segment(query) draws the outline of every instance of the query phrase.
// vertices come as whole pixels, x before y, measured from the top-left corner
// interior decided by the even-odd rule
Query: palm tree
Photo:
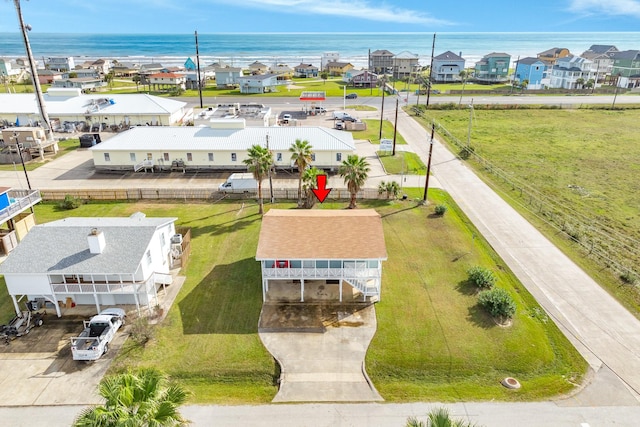
[[[304,140],[296,139],[295,143],[290,146],[289,150],[291,153],[291,159],[297,166],[299,175],[298,196],[298,208],[302,207],[302,184],[304,172],[312,161],[312,147],[308,141]]]
[[[147,368],[135,373],[129,372],[103,378],[98,386],[100,395],[105,399],[104,405],[86,408],[73,423],[75,427],[89,427],[100,426],[105,427],[130,425],[135,426],[185,426],[188,422],[178,413],[178,407],[186,401],[187,393],[178,385],[170,384],[168,378],[159,371],[153,368]]]
[[[578,88],[583,88],[583,86],[585,82],[584,78],[580,77],[581,78],[577,78],[575,83],[577,84],[575,85],[580,87]]]
[[[303,207],[306,209],[311,209],[315,204],[316,198],[312,190],[317,184],[317,176],[325,173],[321,170],[314,167],[310,167],[312,168],[307,168],[304,172],[302,180],[303,180],[303,188],[305,196]]]
[[[459,100],[458,106],[460,106],[462,98],[462,96],[464,92],[464,88],[466,84],[467,80],[469,76],[469,72],[468,72],[464,69],[460,71],[459,76],[461,78],[462,82],[462,88]]]
[[[356,196],[358,192],[362,187],[368,177],[368,172],[370,171],[369,164],[364,157],[360,157],[357,155],[349,155],[346,160],[344,160],[339,168],[338,172],[344,179],[344,183],[347,184],[347,188],[351,195],[349,209],[353,209],[356,208]]]
[[[262,194],[262,180],[268,175],[273,163],[273,154],[265,147],[258,145],[254,145],[248,149],[248,158],[243,161],[247,166],[250,172],[252,173],[258,184],[258,191],[259,213],[264,214]]]

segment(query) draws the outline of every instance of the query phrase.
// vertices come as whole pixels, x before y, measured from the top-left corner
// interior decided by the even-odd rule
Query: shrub
[[[496,281],[496,278],[492,271],[486,268],[479,266],[474,266],[467,271],[468,275],[468,279],[479,288],[490,289],[493,287]]]
[[[443,204],[440,204],[435,206],[435,214],[439,216],[443,216],[446,212],[448,208],[447,207],[447,206]]]
[[[634,274],[629,271],[626,271],[619,276],[623,283],[631,285],[636,285],[637,281],[637,279],[634,275]]]
[[[149,323],[149,319],[144,316],[135,320],[131,327],[130,331],[130,335],[133,341],[137,344],[141,346],[145,345],[153,338],[154,334],[154,327]]]
[[[496,288],[483,291],[479,294],[478,300],[479,304],[485,308],[493,317],[500,318],[512,318],[516,311],[516,306],[514,301],[510,294],[505,290],[501,288]]]
[[[60,209],[66,210],[70,210],[78,208],[80,203],[79,199],[76,198],[70,195],[65,195],[65,196],[64,200],[59,203],[58,205]]]

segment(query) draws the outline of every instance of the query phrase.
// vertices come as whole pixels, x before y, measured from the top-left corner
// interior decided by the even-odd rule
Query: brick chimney
[[[103,232],[99,231],[97,228],[93,228],[88,236],[88,241],[90,253],[95,254],[101,254],[106,246],[106,241]]]

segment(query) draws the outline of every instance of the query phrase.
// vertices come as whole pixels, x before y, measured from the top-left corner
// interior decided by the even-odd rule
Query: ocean
[[[420,64],[429,65],[433,38],[433,33],[256,33],[238,34],[198,34],[201,66],[221,60],[235,66],[245,66],[257,60],[268,65],[283,63],[293,66],[303,63],[310,63],[319,66],[323,52],[338,52],[341,61],[350,62],[357,68],[366,67],[369,50],[385,49],[397,54],[405,50],[418,55]],[[115,59],[121,62],[150,63],[159,62],[166,66],[182,65],[189,56],[195,61],[195,34],[42,34],[33,32],[29,34],[34,57],[40,61],[49,56],[73,56],[77,64],[97,58]],[[492,52],[505,52],[510,54],[514,63],[518,57],[534,56],[538,53],[554,47],[568,48],[574,55],[579,55],[593,44],[615,45],[619,50],[640,49],[640,32],[558,33],[451,33],[436,34],[435,56],[449,50],[464,57],[468,68],[485,55]],[[26,55],[21,35],[17,33],[0,33],[0,57],[16,58]]]

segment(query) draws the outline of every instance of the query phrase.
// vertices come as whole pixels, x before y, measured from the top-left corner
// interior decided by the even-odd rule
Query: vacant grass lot
[[[387,173],[392,174],[426,175],[426,167],[418,155],[412,152],[396,151],[396,155],[394,157],[391,152],[383,152],[379,151],[378,154],[381,161]]]
[[[523,110],[475,110],[472,126],[471,144],[477,152],[517,181],[534,188],[575,216],[586,216],[586,224],[600,225],[640,242],[640,184],[637,178],[640,170],[640,146],[637,142],[640,126],[637,110],[553,110],[527,109]],[[638,316],[640,312],[640,294],[635,287],[621,284],[620,279],[587,258],[581,250],[530,213],[524,213],[577,262]],[[424,124],[434,118],[462,141],[466,141],[469,116],[468,110],[439,111],[430,110]],[[522,211],[521,204],[527,205],[511,187],[493,175],[482,173],[486,180],[501,191],[506,200]]]
[[[382,215],[389,258],[384,267],[382,301],[377,305],[378,331],[367,356],[367,371],[385,399],[392,401],[447,401],[465,399],[531,400],[566,392],[573,387],[571,381],[580,380],[585,370],[585,363],[469,223],[445,194],[431,190],[436,203],[446,203],[450,209],[444,217],[433,217],[433,205],[421,206],[412,201],[361,202],[360,207],[375,207]],[[260,222],[255,203],[238,201],[218,204],[108,203],[90,203],[72,211],[58,211],[53,204],[39,205],[36,212],[39,223],[67,216],[113,216],[128,215],[139,210],[150,216],[177,216],[181,225],[192,229],[192,253],[186,272],[187,280],[163,324],[157,328],[156,338],[145,348],[136,347],[129,339],[112,367],[112,371],[131,366],[154,366],[167,372],[193,392],[192,401],[232,404],[269,402],[276,393],[277,366],[262,345],[256,332],[261,303],[260,267],[254,259]],[[476,263],[492,268],[499,278],[498,285],[508,290],[517,301],[518,311],[511,328],[499,327],[477,306],[475,291],[466,281],[466,270]],[[500,380],[509,375],[517,376],[524,386],[519,392],[508,391],[498,384]],[[347,203],[333,203],[321,208],[343,209]],[[274,207],[292,208],[295,204],[281,204]]]
[[[366,130],[360,131],[353,131],[352,134],[354,139],[367,140],[374,144],[380,144],[380,119],[364,119],[363,122],[366,123]],[[382,139],[393,139],[394,129],[394,124],[387,120],[382,120]],[[400,133],[397,133],[396,138],[396,144],[406,145],[406,141]]]

